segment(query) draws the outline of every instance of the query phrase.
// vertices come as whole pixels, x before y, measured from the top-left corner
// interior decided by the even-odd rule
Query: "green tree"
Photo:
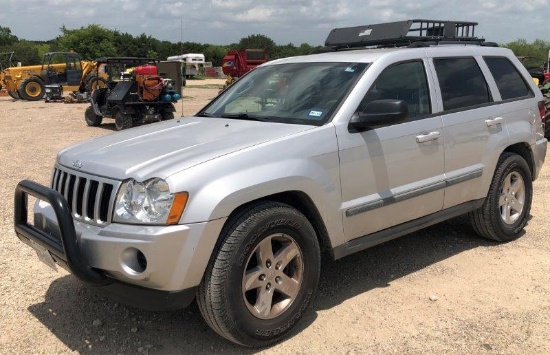
[[[114,32],[96,24],[91,24],[86,27],[82,27],[79,29],[68,30],[64,25],[61,29],[62,35],[57,38],[59,48],[63,51],[75,50],[84,59],[93,60],[99,57],[108,56],[116,56],[117,52],[113,42],[114,40]]]
[[[537,39],[531,43],[528,42],[524,39],[518,39],[518,40],[501,45],[512,50],[516,56],[521,57],[526,57],[524,61],[525,66],[530,67],[540,67],[542,64],[547,62],[550,48],[550,42],[539,39]]]
[[[268,37],[264,35],[258,34],[250,35],[241,39],[238,44],[238,49],[265,49],[270,59],[276,54],[277,46],[273,40]]]
[[[20,40],[12,45],[11,50],[15,52],[12,59],[14,66],[17,62],[21,62],[23,66],[30,65],[36,65],[42,63],[42,57],[39,53],[39,45],[29,41],[24,40]]]
[[[131,34],[125,33],[121,33],[117,31],[113,31],[113,45],[115,48],[116,56],[127,56],[125,57],[137,56],[138,49],[138,45],[136,40]]]
[[[294,56],[298,54],[298,51],[296,47],[291,43],[288,44],[283,46],[277,46],[273,55],[268,58],[272,59],[276,59]]]
[[[300,55],[307,55],[312,53],[316,50],[323,48],[322,46],[312,46],[306,43],[302,43],[297,49],[297,54]]]
[[[156,57],[157,55],[156,48],[159,41],[143,33],[139,36],[135,38],[135,42],[137,49],[133,56],[142,57]]]
[[[203,53],[205,56],[205,60],[212,63],[213,66],[221,66],[221,63],[223,58],[226,54],[228,49],[224,46],[214,45],[206,45],[206,46],[203,51]]]
[[[17,42],[18,38],[14,35],[12,35],[10,28],[0,26],[0,47],[9,46]]]
[[[162,41],[158,43],[157,51],[158,55],[158,58],[164,60],[173,53],[172,50],[174,44],[168,41]]]

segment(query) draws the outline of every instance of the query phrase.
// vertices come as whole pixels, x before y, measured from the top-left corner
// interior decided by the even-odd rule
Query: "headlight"
[[[176,224],[179,220],[183,212],[188,196],[186,192],[174,194],[170,193],[168,183],[159,177],[142,182],[134,180],[129,180],[122,184],[118,193],[115,208],[113,221],[123,223],[138,223],[161,224]]]

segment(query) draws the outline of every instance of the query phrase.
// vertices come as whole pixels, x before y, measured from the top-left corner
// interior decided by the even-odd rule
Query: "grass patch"
[[[223,85],[217,84],[205,84],[201,85],[191,85],[185,86],[189,88],[207,89],[220,89],[224,86]]]

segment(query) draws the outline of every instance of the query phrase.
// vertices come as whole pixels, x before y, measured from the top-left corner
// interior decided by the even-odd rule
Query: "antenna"
[[[180,52],[183,53],[183,19],[180,19],[180,34],[181,38],[180,43]],[[184,86],[183,84],[181,87],[181,117],[184,117],[183,111],[184,105],[183,101],[184,94],[183,96]],[[183,73],[181,74],[185,76],[185,73]],[[182,77],[182,84],[184,82]]]

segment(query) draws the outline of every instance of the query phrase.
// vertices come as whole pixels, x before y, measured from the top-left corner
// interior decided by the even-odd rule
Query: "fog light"
[[[142,252],[138,250],[137,253],[137,261],[140,268],[144,271],[146,270],[147,266],[147,260],[145,256]]]
[[[135,248],[126,248],[121,254],[122,268],[128,273],[134,275],[142,273],[146,270],[147,266],[147,260],[144,254],[139,250]]]

